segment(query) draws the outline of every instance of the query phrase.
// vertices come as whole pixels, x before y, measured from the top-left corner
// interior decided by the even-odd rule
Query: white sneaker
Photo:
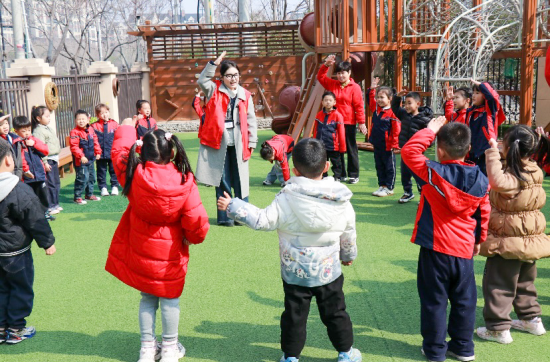
[[[114,186],[113,188],[112,186],[111,195],[116,196],[120,193],[119,192],[118,187]]]
[[[141,345],[140,354],[140,358],[137,362],[154,362],[160,358],[160,346],[159,346],[157,341],[153,341],[147,342],[142,342]]]
[[[447,352],[447,356],[451,357],[459,361],[463,362],[467,362],[474,361],[475,359],[475,355],[469,356],[463,356],[456,354],[453,352],[448,350]]]
[[[387,188],[388,187],[383,187],[382,191],[379,192],[376,196],[380,197],[384,197],[393,195],[394,193],[394,191]]]
[[[480,338],[491,341],[497,342],[503,344],[509,344],[513,342],[510,332],[510,330],[498,331],[493,331],[489,330],[485,327],[480,327],[476,329],[476,333]]]
[[[375,196],[379,196],[379,193],[383,191],[384,188],[383,187],[379,187],[379,189],[373,192],[372,195]]]
[[[172,341],[168,342],[163,340],[161,350],[161,358],[160,362],[177,362],[180,358],[184,357],[186,351],[182,344],[177,341]]]
[[[273,182],[266,180],[265,180],[261,183],[265,186],[270,186],[274,183]]]
[[[108,193],[107,187],[106,189],[105,187],[101,189],[101,196],[109,196],[109,191]]]
[[[538,336],[542,335],[546,333],[546,331],[543,325],[540,317],[536,317],[530,320],[512,320],[511,327],[515,329],[527,332]]]

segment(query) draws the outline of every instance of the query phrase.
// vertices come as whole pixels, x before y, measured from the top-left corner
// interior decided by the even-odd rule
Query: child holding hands
[[[338,354],[338,362],[360,362],[362,358],[361,353],[353,347],[353,336],[352,323],[346,310],[344,293],[342,289],[344,280],[340,264],[351,265],[357,254],[355,222],[355,214],[350,201],[352,193],[345,185],[338,183],[333,178],[323,178],[323,174],[330,167],[323,144],[316,139],[306,138],[298,142],[293,150],[294,173],[296,177],[291,178],[285,187],[276,197],[272,204],[262,210],[238,198],[232,199],[228,193],[218,199],[218,209],[224,211],[232,219],[257,230],[269,231],[278,229],[281,261],[281,271],[285,296],[285,309],[281,317],[281,346],[283,353],[280,362],[297,362],[306,341],[306,325],[311,298],[315,296],[323,322],[327,328],[329,337]]]

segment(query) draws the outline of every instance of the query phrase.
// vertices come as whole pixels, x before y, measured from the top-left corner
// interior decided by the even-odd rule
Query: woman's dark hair
[[[31,116],[31,127],[33,131],[38,125],[39,124],[38,117],[42,117],[47,109],[47,107],[43,106],[34,106],[32,107]]]
[[[142,105],[148,103],[146,104],[150,104],[149,101],[145,100],[138,100],[136,103],[137,114],[139,114],[139,112],[141,109]]]
[[[346,61],[342,61],[342,62],[337,63],[334,70],[334,73],[342,72],[346,71],[345,72],[351,73],[352,65],[350,62]]]
[[[176,147],[176,152],[173,161],[176,167],[182,174],[182,178],[181,183],[184,183],[189,173],[193,173],[184,148],[179,139],[173,134],[170,140],[166,140],[166,131],[159,129],[146,133],[142,139],[143,145],[139,156],[136,152],[136,143],[130,149],[126,163],[126,183],[122,191],[123,195],[128,196],[130,192],[133,178],[136,167],[140,164],[145,168],[147,162],[153,162],[159,164],[167,164],[171,162],[172,150]]]
[[[273,155],[273,149],[266,141],[262,143],[262,144],[260,152],[260,156],[265,160],[271,160],[271,158]]]
[[[390,101],[395,93],[395,89],[391,88],[387,86],[382,86],[377,89],[376,94],[377,96],[379,93],[383,93],[386,94]]]
[[[234,61],[230,60],[224,60],[221,62],[220,69],[220,73],[223,77],[224,76],[228,69],[232,67],[236,68],[240,74],[240,70],[238,66]]]
[[[510,172],[515,177],[523,181],[527,181],[523,174],[527,172],[524,167],[523,159],[533,156],[537,150],[538,144],[538,138],[534,131],[529,127],[525,125],[515,125],[509,129],[503,139],[504,145],[508,150],[506,156],[506,171]]]

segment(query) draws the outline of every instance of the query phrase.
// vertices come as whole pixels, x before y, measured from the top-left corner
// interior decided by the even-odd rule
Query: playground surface
[[[127,203],[124,197],[106,197],[99,202],[81,206],[72,203],[74,174],[69,174],[62,182],[61,200],[65,209],[51,225],[56,236],[57,253],[49,258],[34,244],[33,251],[35,266],[35,303],[33,313],[27,321],[37,329],[36,337],[17,345],[0,345],[0,362],[120,361],[133,362],[138,360],[140,344],[138,318],[139,292],[123,284],[103,270],[111,239]],[[277,232],[257,232],[245,227],[224,228],[216,226],[214,189],[200,185],[200,192],[212,225],[204,244],[191,247],[187,281],[180,302],[181,309],[179,339],[187,349],[187,356],[180,361],[259,362],[278,361],[281,355],[279,344],[279,318],[283,308],[283,291],[279,268]],[[385,198],[370,196],[377,186],[372,152],[360,152],[361,181],[349,188],[355,193],[352,202],[356,212],[359,255],[352,266],[344,268],[347,308],[354,324],[355,344],[363,353],[363,361],[426,361],[419,351],[421,346],[419,304],[416,286],[416,267],[419,247],[408,242],[413,229],[418,197],[404,206],[397,203],[402,191],[399,182],[394,196]],[[514,341],[510,346],[475,339],[477,361],[550,361],[550,335],[537,337],[512,330]],[[338,355],[332,348],[313,302],[308,325],[308,338],[300,362],[321,362],[336,361]],[[279,185],[267,187],[260,184],[272,166],[255,152],[250,163],[251,202],[260,207],[268,206],[279,189]],[[543,312],[542,321],[550,328],[550,260],[538,261],[538,278],[536,283]],[[475,257],[475,266],[478,290],[477,326],[483,325],[481,283],[484,264],[484,257]],[[181,135],[193,167],[197,164],[198,140],[195,133]],[[271,131],[260,131],[260,143],[272,136]],[[161,334],[160,314],[157,318],[157,335]],[[542,211],[550,219],[550,207],[546,206]],[[550,191],[550,184],[545,180],[545,188]]]

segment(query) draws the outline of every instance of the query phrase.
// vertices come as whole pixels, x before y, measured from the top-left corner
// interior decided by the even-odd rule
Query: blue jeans
[[[32,254],[30,250],[21,254],[9,257],[0,257],[0,328],[9,328],[19,329],[26,326],[26,318],[31,314],[33,306],[34,294],[33,290],[34,270]]]
[[[114,169],[113,164],[111,159],[100,159],[95,162],[97,162],[97,175],[98,185],[100,190],[103,188],[107,188],[107,177],[106,179],[107,170],[109,171],[111,187],[121,187],[117,179]]]
[[[85,192],[85,196],[89,197],[93,195],[95,181],[94,162],[90,160],[86,165],[76,166],[76,176],[74,188],[74,199],[82,198],[82,193]]]
[[[279,164],[275,162],[271,170],[267,175],[265,180],[271,182],[269,183],[274,183],[276,179],[277,180],[281,183],[285,182],[283,174],[282,169]],[[287,163],[289,163],[291,158],[292,153],[288,153],[287,156]]]
[[[234,189],[234,196],[248,202],[248,197],[244,198],[242,196],[241,186],[237,158],[236,151],[234,146],[227,146],[224,168],[221,179],[220,186],[215,188],[216,192],[216,202],[226,191],[232,198],[233,196],[231,189]],[[232,225],[234,220],[229,219],[226,211],[217,210],[217,223],[224,225]]]

